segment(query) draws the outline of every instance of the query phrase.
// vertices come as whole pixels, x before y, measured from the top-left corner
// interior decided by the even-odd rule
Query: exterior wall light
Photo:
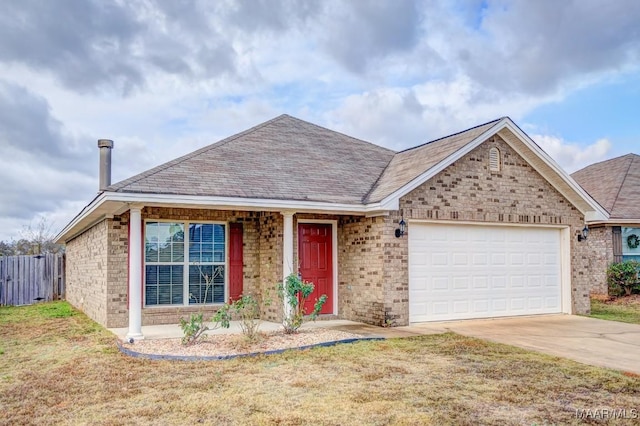
[[[403,218],[402,218],[400,222],[399,223],[399,229],[398,227],[395,231],[395,235],[397,239],[398,238],[402,237],[405,233],[406,227],[406,223]]]
[[[577,236],[577,239],[579,242],[586,241],[589,233],[589,229],[588,229],[587,225],[585,225],[581,232],[582,233]]]

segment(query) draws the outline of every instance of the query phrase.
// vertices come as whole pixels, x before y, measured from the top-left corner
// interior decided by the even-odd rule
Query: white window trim
[[[177,308],[192,307],[196,306],[200,307],[219,306],[228,300],[229,296],[229,223],[224,221],[188,220],[154,219],[145,219],[142,231],[143,235],[142,242],[143,240],[142,257],[143,263],[142,267],[143,295],[143,307],[146,309],[158,309]],[[222,264],[225,266],[224,287],[224,301],[223,303],[189,304],[189,280],[189,267],[196,263],[188,261],[189,241],[188,229],[190,224],[213,224],[224,225],[225,229],[225,259],[224,263],[216,262],[211,262],[211,264]],[[174,223],[183,225],[185,234],[184,247],[184,262],[146,262],[146,227],[148,222],[159,223]],[[185,266],[183,273],[183,304],[167,304],[147,305],[146,300],[146,264],[153,265],[180,264]]]
[[[332,315],[338,315],[338,253],[337,230],[338,220],[318,219],[297,219],[296,227],[297,245],[296,252],[299,259],[299,245],[298,224],[332,224],[332,252],[333,294],[332,296],[333,300]]]

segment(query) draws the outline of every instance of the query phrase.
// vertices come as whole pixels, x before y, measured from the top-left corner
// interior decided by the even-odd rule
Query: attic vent
[[[492,147],[489,151],[489,167],[491,172],[499,172],[500,170],[500,152],[498,148]]]

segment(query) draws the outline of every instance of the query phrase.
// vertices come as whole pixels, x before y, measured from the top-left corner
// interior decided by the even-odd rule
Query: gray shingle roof
[[[399,153],[286,115],[282,115],[262,124],[110,186],[107,191],[134,193],[192,195],[309,201],[357,204],[380,201],[470,142],[497,123],[499,119],[470,129]]]
[[[631,153],[623,156],[590,165],[572,174],[573,179],[579,184],[602,206],[610,213],[610,220],[621,219],[636,219],[640,221],[640,155]]]
[[[110,186],[107,191],[170,194],[320,201],[338,203],[360,203],[394,155],[394,151],[282,114],[274,119],[120,182]]]

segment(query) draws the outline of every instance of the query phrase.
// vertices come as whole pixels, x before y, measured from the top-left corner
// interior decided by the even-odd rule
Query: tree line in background
[[[41,217],[36,225],[25,226],[21,232],[19,240],[4,241],[0,241],[0,256],[29,255],[37,255],[51,253],[59,253],[64,251],[64,246],[54,243],[55,234],[51,230],[51,226],[45,217]]]

